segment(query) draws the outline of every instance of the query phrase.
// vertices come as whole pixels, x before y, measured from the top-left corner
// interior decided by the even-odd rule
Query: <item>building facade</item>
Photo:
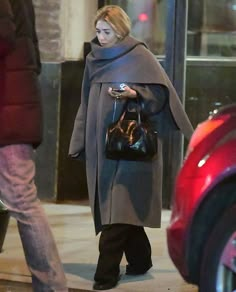
[[[43,199],[53,199],[58,201],[79,200],[87,197],[86,179],[84,165],[80,162],[68,160],[67,153],[70,136],[76,111],[80,102],[80,90],[84,64],[84,57],[87,51],[87,44],[94,35],[93,18],[98,7],[108,4],[120,5],[130,16],[132,23],[132,35],[146,42],[150,49],[157,57],[166,70],[177,90],[194,127],[208,116],[215,108],[236,102],[236,88],[234,84],[234,77],[236,73],[236,0],[228,0],[217,1],[211,0],[200,1],[188,0],[99,0],[34,0],[37,19],[37,24],[43,68],[41,79],[44,103],[45,121],[45,139],[38,152],[37,167],[38,171],[37,180],[39,188],[39,196]],[[167,180],[163,182],[163,197],[165,206],[170,206],[172,185],[184,152],[184,141],[171,137],[165,155]],[[176,154],[176,147],[171,146],[178,145]]]

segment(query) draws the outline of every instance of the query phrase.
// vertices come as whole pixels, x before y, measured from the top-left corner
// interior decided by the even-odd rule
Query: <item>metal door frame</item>
[[[168,0],[167,15],[167,24],[166,45],[164,67],[178,94],[183,107],[185,106],[185,93],[186,71],[186,62],[187,40],[187,26],[188,4],[188,0],[184,0],[180,1],[176,0]],[[171,203],[173,188],[177,173],[182,163],[183,157],[184,141],[181,135],[176,133],[170,136],[163,148],[164,165],[163,174],[163,207],[170,207]]]

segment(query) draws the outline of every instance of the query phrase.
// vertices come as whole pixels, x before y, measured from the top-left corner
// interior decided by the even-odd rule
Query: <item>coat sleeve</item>
[[[32,39],[34,46],[36,54],[37,66],[38,74],[42,73],[41,72],[41,63],[39,47],[38,38],[36,30],[35,16],[35,12],[34,7],[32,1],[30,7],[29,5],[30,12],[32,16],[30,19],[30,20],[32,23],[32,27],[34,28],[32,32]]]
[[[87,111],[89,92],[90,90],[88,73],[87,65],[85,68],[82,86],[81,99],[81,103],[78,110],[75,120],[69,148],[69,156],[72,158],[84,160],[85,156],[85,143],[86,127],[86,123]]]
[[[142,99],[143,105],[143,111],[148,115],[152,115],[157,113],[161,111],[167,101],[168,97],[168,92],[166,87],[160,84],[156,84],[154,85],[138,85],[130,86],[137,92],[138,96]]]
[[[146,113],[154,129],[158,132],[160,137],[164,138],[168,137],[169,133],[180,130],[184,135],[188,139],[190,139],[193,129],[187,115],[184,110],[181,104],[177,95],[174,89],[170,84],[168,88],[166,86],[159,84],[151,85],[135,85],[131,87],[137,91],[138,95],[142,98],[144,105],[143,111]]]
[[[11,7],[9,0],[1,0],[0,5],[0,57],[4,57],[5,55],[9,53],[14,46],[15,36],[15,25],[13,19],[13,15]]]

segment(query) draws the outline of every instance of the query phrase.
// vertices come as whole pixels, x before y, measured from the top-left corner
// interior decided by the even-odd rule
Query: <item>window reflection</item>
[[[236,0],[222,0],[218,1],[212,0],[189,0],[188,43],[188,55],[199,56],[208,56],[231,57],[236,57]]]
[[[187,112],[194,127],[200,122],[207,118],[210,112],[216,108],[235,102],[236,102],[236,89],[235,84],[236,64],[236,0],[188,0],[187,52],[188,56],[187,60],[186,77],[186,102],[185,107]],[[113,4],[121,6],[128,14],[132,21],[132,35],[141,40],[147,43],[152,52],[157,55],[165,55],[166,24],[167,18],[167,4],[176,2],[169,0],[118,0],[114,1],[106,1],[106,4]]]
[[[106,1],[106,4],[111,4],[118,5],[126,11],[130,18],[132,23],[132,27],[131,34],[136,38],[140,40],[145,42],[153,53],[157,55],[164,55],[165,46],[166,30],[166,12],[167,0],[128,0],[126,1],[112,0],[110,1]]]
[[[188,29],[188,40],[187,52],[189,56],[208,56],[231,57],[236,57],[236,0],[197,0],[189,0]],[[166,24],[167,0],[108,0],[105,4],[113,4],[121,6],[128,14],[132,21],[132,35],[146,43],[154,54],[159,55],[165,55]]]
[[[213,110],[223,106],[231,104],[236,102],[236,89],[235,85],[236,63],[229,61],[228,63],[220,64],[216,62],[208,62],[205,64],[191,64],[187,66],[186,93],[186,102],[185,107],[188,114],[194,127],[199,123],[206,119]]]

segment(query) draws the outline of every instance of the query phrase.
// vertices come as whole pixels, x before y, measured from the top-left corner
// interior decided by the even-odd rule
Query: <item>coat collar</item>
[[[146,45],[142,42],[141,42],[130,36],[127,36],[121,41],[111,47],[101,47],[98,42],[97,38],[94,38],[91,42],[91,52],[89,56],[90,59],[95,60],[93,59],[100,60],[106,60],[113,59],[125,54],[135,48],[136,46],[141,45],[146,47]]]

